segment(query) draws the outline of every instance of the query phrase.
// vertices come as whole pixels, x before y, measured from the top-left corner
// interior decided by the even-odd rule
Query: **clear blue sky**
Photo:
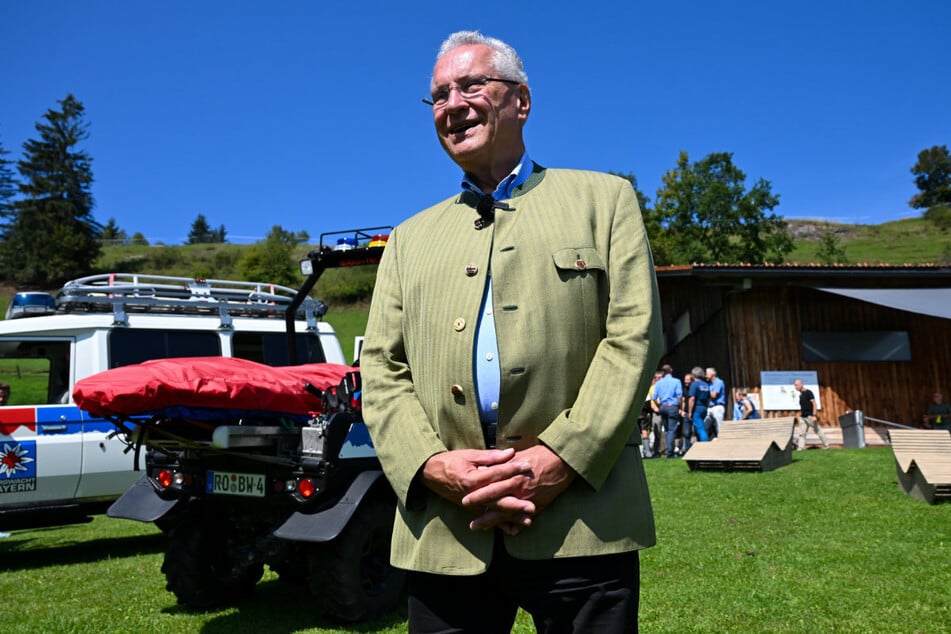
[[[714,151],[730,151],[752,185],[759,177],[769,180],[782,201],[776,211],[788,218],[822,218],[843,222],[878,223],[919,214],[906,205],[916,190],[909,171],[922,148],[951,143],[950,1],[764,1],[601,2],[555,1],[411,2],[258,1],[0,0],[0,142],[17,160],[43,114],[70,91],[86,106],[91,135],[82,147],[93,156],[95,215],[103,223],[113,216],[128,233],[140,231],[153,242],[181,243],[199,212],[214,226],[225,224],[230,242],[260,240],[274,224],[311,233],[393,224],[454,192],[459,172],[438,146],[429,110],[423,104],[437,47],[448,32],[469,27],[511,42],[523,56],[535,100],[525,134],[532,158],[547,166],[633,172],[651,199],[682,149],[695,161]]]

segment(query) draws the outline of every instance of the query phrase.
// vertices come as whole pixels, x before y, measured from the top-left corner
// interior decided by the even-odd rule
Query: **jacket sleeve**
[[[437,436],[416,394],[411,370],[406,357],[402,324],[404,320],[399,255],[400,244],[397,227],[391,234],[379,267],[360,361],[363,384],[363,408],[364,418],[385,473],[402,504],[409,508],[414,506],[415,496],[410,496],[416,475],[428,458],[447,449]]]
[[[561,414],[539,436],[539,440],[553,450],[596,491],[604,483],[636,426],[636,419],[662,351],[659,299],[650,247],[633,188],[625,182],[619,182],[613,213],[604,217],[610,218],[609,252],[606,269],[609,298],[605,321],[604,336],[594,354],[572,407]]]

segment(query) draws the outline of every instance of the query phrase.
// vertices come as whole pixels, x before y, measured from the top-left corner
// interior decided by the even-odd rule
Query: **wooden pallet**
[[[951,433],[945,430],[917,430],[891,429],[889,435],[895,459],[899,487],[908,494],[931,504],[941,501],[951,500]]]
[[[791,463],[792,459],[792,434],[796,417],[777,418],[737,421],[725,421],[721,424],[719,436],[712,441],[694,443],[684,456],[691,470],[731,470],[769,471]]]

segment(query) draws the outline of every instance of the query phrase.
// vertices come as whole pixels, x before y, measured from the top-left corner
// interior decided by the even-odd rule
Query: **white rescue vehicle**
[[[117,273],[92,276],[68,282],[52,299],[39,302],[44,307],[55,301],[55,310],[21,311],[18,318],[0,322],[0,382],[9,385],[9,397],[0,406],[0,530],[83,522],[106,508],[134,484],[142,473],[134,471],[134,455],[116,434],[115,425],[78,409],[71,398],[75,381],[109,369],[159,358],[206,356],[238,357],[271,365],[287,365],[290,354],[284,314],[298,291],[276,284]],[[296,363],[345,363],[343,352],[331,325],[320,321],[327,307],[308,297],[300,304],[295,322]]]

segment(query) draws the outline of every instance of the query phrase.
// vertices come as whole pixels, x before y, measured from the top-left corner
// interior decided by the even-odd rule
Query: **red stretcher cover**
[[[157,360],[116,368],[82,379],[75,384],[72,397],[79,407],[95,416],[102,417],[116,415],[134,416],[169,410],[181,411],[206,409],[232,411],[272,412],[293,415],[302,415],[321,410],[321,399],[304,388],[306,382],[321,390],[339,385],[344,376],[356,368],[338,364],[320,363],[281,367],[274,367],[238,358],[222,357],[190,357]]]

